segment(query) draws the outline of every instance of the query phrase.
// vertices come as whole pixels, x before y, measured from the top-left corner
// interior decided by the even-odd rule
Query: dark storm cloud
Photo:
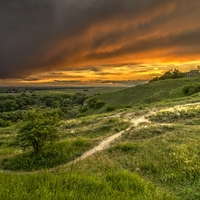
[[[181,33],[177,35],[172,35],[165,37],[161,36],[163,35],[157,36],[157,37],[150,40],[149,39],[141,41],[138,41],[133,44],[129,44],[121,47],[119,49],[107,52],[102,52],[98,53],[92,52],[88,55],[87,56],[88,59],[100,59],[119,56],[123,56],[125,54],[132,54],[136,53],[143,52],[155,49],[162,49],[174,47],[179,47],[183,49],[178,51],[180,51],[185,50],[182,48],[186,47],[187,48],[185,54],[186,55],[191,51],[193,52],[191,53],[196,53],[200,54],[200,47],[198,41],[200,41],[200,26],[198,30],[193,30],[185,33]]]
[[[200,53],[200,46],[197,45],[200,38],[200,24],[199,19],[200,0],[194,0],[187,1],[177,0],[99,0],[8,0],[4,1],[0,1],[0,78],[20,78],[38,72],[55,70],[59,68],[68,68],[68,70],[81,69],[80,66],[87,66],[98,65],[99,59],[104,65],[109,65],[109,59],[113,62],[121,56],[126,55],[133,55],[152,50],[175,48],[178,55],[196,54]],[[92,69],[98,71],[97,66]]]
[[[42,79],[36,78],[25,78],[21,80],[24,81],[28,81],[32,82],[33,80],[33,82],[41,80]]]
[[[149,82],[146,80],[91,80],[90,83],[97,84],[115,84],[130,85],[130,86],[142,84]]]
[[[64,75],[64,73],[60,72],[49,72],[50,75]]]
[[[52,82],[57,83],[83,83],[81,81],[77,80],[55,80]]]

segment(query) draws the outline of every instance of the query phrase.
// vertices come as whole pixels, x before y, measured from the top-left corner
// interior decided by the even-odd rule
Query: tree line
[[[27,110],[31,107],[36,106],[40,108],[62,108],[63,110],[68,109],[77,105],[83,105],[84,101],[88,98],[85,94],[77,93],[74,95],[63,94],[61,95],[50,95],[40,96],[35,94],[29,95],[24,94],[16,95],[12,95],[0,96],[0,112],[7,112],[19,110]]]
[[[23,114],[29,110],[35,109],[44,110],[47,112],[48,110],[53,114],[57,113],[60,119],[67,119],[76,117],[80,112],[84,102],[88,98],[85,94],[77,93],[73,95],[64,94],[60,95],[49,95],[41,96],[34,94],[29,95],[22,93],[24,94],[16,95],[10,95],[0,96],[0,127],[3,126],[7,126],[12,122],[17,122],[23,119]]]
[[[157,77],[157,76],[150,80],[149,82],[160,81],[158,80],[172,79],[181,78],[185,76],[184,73],[183,74],[180,70],[176,69],[170,69],[170,70],[166,72],[162,75],[159,77]]]

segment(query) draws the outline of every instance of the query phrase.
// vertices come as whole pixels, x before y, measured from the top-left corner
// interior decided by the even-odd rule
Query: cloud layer
[[[199,18],[200,0],[139,0],[55,0],[7,0],[0,3],[0,78],[24,78],[35,73],[59,70],[87,70],[98,71],[98,66],[121,65],[131,63],[142,63],[154,61],[165,62],[199,60],[200,50],[200,22]]]

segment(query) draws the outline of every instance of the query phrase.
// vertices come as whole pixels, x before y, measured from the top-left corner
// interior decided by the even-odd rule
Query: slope
[[[182,88],[187,85],[200,84],[200,78],[198,77],[184,77],[186,78],[175,79],[171,79],[154,82],[148,83],[143,85],[139,85],[134,87],[129,88],[114,92],[91,97],[89,100],[91,99],[95,99],[100,102],[104,102],[104,104],[100,109],[96,109],[92,110],[90,107],[85,113],[87,114],[100,113],[105,112],[108,106],[112,106],[116,108],[122,108],[140,106],[144,106],[148,104],[153,104],[154,107],[156,103],[157,104],[161,104],[164,102],[168,102],[172,103],[172,101],[187,101],[188,99],[188,102],[195,101],[194,95],[192,96],[185,96],[183,92],[182,93]]]

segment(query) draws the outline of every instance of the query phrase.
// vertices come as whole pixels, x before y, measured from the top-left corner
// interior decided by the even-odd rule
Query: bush
[[[12,125],[11,121],[7,121],[7,120],[0,119],[0,127],[4,127],[11,126]]]
[[[88,107],[86,106],[84,106],[80,108],[79,111],[81,113],[83,113],[87,111],[88,109]]]
[[[93,109],[98,109],[102,108],[105,104],[105,102],[97,100],[98,99],[93,98],[88,101],[88,106]]]
[[[110,112],[115,110],[116,108],[113,106],[108,106],[106,109],[107,112]]]
[[[93,98],[89,100],[88,103],[89,108],[90,108],[94,109],[95,105],[95,104],[97,101],[97,99]]]
[[[100,101],[96,101],[94,105],[94,109],[99,109],[104,106],[105,102]]]
[[[131,108],[133,106],[129,105],[125,105],[124,108]]]
[[[194,84],[196,85],[192,85],[184,86],[182,89],[183,93],[186,95],[190,95],[200,92],[200,84]]]
[[[8,112],[0,113],[0,118],[5,121],[17,122],[23,118],[23,115],[24,111],[14,111],[12,112]]]

